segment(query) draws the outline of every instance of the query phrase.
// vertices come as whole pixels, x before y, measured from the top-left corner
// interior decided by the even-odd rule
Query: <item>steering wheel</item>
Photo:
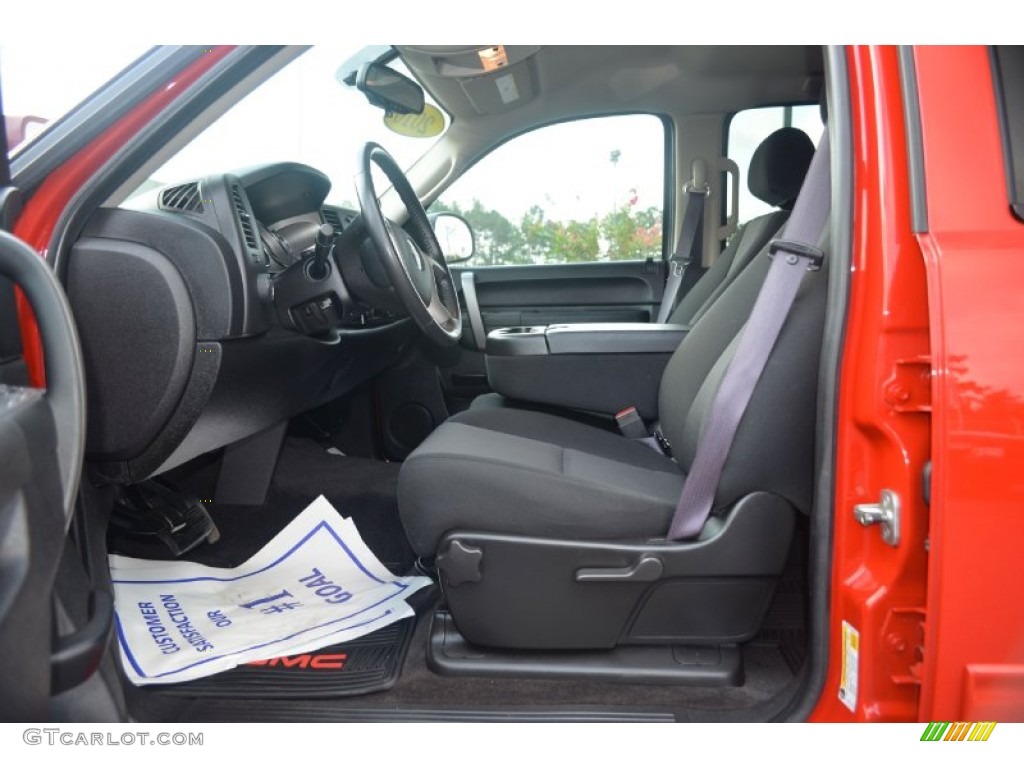
[[[359,170],[356,176],[356,191],[365,225],[395,292],[419,327],[431,341],[443,346],[456,345],[461,334],[462,318],[451,274],[438,241],[424,209],[407,178],[390,154],[375,142],[367,142],[361,152]],[[371,173],[371,164],[376,164],[394,186],[408,213],[408,231],[386,219],[382,212]]]

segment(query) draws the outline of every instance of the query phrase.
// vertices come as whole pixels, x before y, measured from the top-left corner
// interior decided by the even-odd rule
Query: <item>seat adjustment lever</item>
[[[663,562],[658,558],[651,555],[643,555],[634,565],[617,568],[581,568],[576,571],[575,578],[576,582],[653,582],[658,580],[663,572]]]

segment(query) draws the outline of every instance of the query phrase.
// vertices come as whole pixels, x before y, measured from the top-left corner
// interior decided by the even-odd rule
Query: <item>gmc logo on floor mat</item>
[[[342,670],[348,654],[340,653],[338,654],[306,654],[291,656],[276,657],[266,660],[250,662],[245,666],[259,666],[287,668],[327,670]]]

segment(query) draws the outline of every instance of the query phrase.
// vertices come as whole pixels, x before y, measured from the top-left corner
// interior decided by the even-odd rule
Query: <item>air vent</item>
[[[194,182],[169,188],[162,191],[160,198],[160,204],[162,208],[202,214],[204,208],[198,182]]]
[[[232,185],[232,196],[242,229],[244,238],[246,243],[251,250],[257,250],[258,242],[252,222],[252,218],[247,209],[238,186]]]
[[[335,208],[321,208],[321,215],[323,222],[333,226],[336,232],[340,232],[352,222],[355,217],[354,213],[340,211]]]

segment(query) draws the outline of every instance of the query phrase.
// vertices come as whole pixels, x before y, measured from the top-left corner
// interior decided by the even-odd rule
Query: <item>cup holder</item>
[[[523,335],[542,335],[547,331],[547,326],[517,326],[498,329],[493,333],[504,336]]]
[[[548,354],[546,333],[548,326],[544,325],[536,326],[514,326],[497,329],[488,334],[487,356],[503,356],[544,355]]]

